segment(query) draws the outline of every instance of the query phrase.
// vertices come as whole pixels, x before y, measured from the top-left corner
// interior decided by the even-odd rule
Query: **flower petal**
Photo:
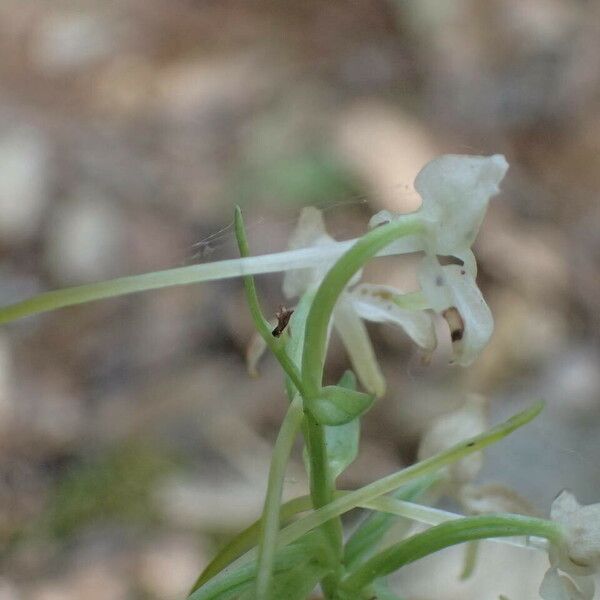
[[[288,247],[291,250],[328,244],[334,241],[327,233],[321,211],[313,207],[306,207],[301,212],[297,226],[290,239]],[[318,284],[335,261],[324,261],[320,263],[316,263],[315,267],[288,271],[284,274],[283,287],[284,295],[288,298],[300,296],[309,289]]]
[[[552,503],[550,515],[552,520],[560,522],[564,520],[581,508],[581,507],[574,494],[567,490],[563,490]]]
[[[574,600],[568,592],[564,583],[567,578],[559,574],[556,568],[550,568],[545,574],[540,586],[539,591],[540,597],[544,600]]]
[[[415,188],[424,200],[420,211],[430,223],[438,254],[453,255],[454,251],[470,247],[475,239],[486,211],[489,199],[499,192],[499,185],[509,167],[503,155],[483,156],[453,155],[445,155],[431,161],[420,171],[415,180]]]
[[[471,394],[461,408],[443,416],[434,421],[430,428],[426,431],[421,440],[418,451],[418,459],[423,460],[448,449],[458,443],[470,437],[480,434],[488,428],[487,409],[487,399],[479,395]],[[464,484],[472,480],[479,472],[483,465],[483,456],[481,452],[476,452],[448,466],[447,468],[454,483]]]
[[[333,324],[341,339],[348,353],[354,370],[363,387],[369,392],[381,398],[385,393],[386,384],[378,363],[365,325],[353,307],[353,303],[347,294],[343,294],[336,305],[333,316]]]
[[[539,589],[540,596],[545,600],[593,600],[594,594],[594,584],[592,578],[588,577],[583,577],[571,578],[558,572],[557,568],[551,568],[546,572]]]
[[[584,575],[600,571],[600,503],[581,506],[573,494],[563,490],[552,504],[551,518],[563,526],[565,538],[565,549],[558,549],[556,563],[560,568],[571,575]]]
[[[394,221],[399,217],[398,213],[394,213],[390,211],[386,210],[381,210],[372,216],[370,220],[368,226],[370,230],[381,225]]]
[[[424,294],[433,309],[445,317],[451,329],[454,359],[460,365],[467,366],[474,361],[487,344],[493,331],[493,317],[473,277],[464,267],[457,265],[440,266],[436,259],[426,256],[419,270],[419,280]]]
[[[259,377],[258,365],[260,360],[267,350],[267,346],[266,342],[258,332],[254,332],[246,349],[246,363],[248,374],[252,377]]]
[[[477,265],[474,253],[470,248],[460,251],[455,251],[453,255],[454,256],[462,261],[465,268],[469,274],[476,278],[477,274]]]
[[[430,314],[421,310],[415,311],[400,308],[394,301],[394,297],[400,294],[395,288],[389,286],[368,284],[360,284],[349,293],[355,310],[359,316],[368,321],[395,324],[404,329],[417,345],[427,352],[431,352],[435,349],[437,342],[434,329],[433,320]]]
[[[327,234],[321,211],[313,207],[306,207],[301,212],[298,223],[289,243],[289,250],[295,250],[303,248],[323,246],[335,243],[335,239]],[[283,281],[283,293],[288,298],[299,297],[312,288],[316,288],[337,259],[315,261],[313,267],[286,271]],[[349,284],[350,285],[358,282],[362,275],[362,269],[354,275]]]

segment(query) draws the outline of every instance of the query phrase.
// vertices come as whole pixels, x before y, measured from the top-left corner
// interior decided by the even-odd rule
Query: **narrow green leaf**
[[[247,551],[257,545],[260,532],[261,519],[258,519],[234,538],[222,548],[199,576],[191,590],[190,595],[220,572]],[[303,496],[291,500],[281,505],[280,512],[280,517],[283,522],[289,522],[294,515],[311,509],[312,507],[310,496]]]
[[[536,536],[545,538],[554,543],[561,543],[563,534],[560,527],[552,521],[519,515],[505,514],[496,514],[462,518],[448,521],[405,539],[387,548],[367,561],[345,577],[340,586],[340,597],[344,598],[343,590],[351,593],[364,588],[376,579],[392,573],[401,567],[448,547],[470,541],[491,538],[523,536]]]
[[[345,547],[344,563],[350,570],[371,556],[384,536],[398,519],[395,515],[381,512],[373,512],[367,517],[350,537]],[[412,502],[416,500],[439,479],[438,474],[430,474],[416,480],[398,489],[392,496],[397,499]]]
[[[537,403],[481,434],[465,440],[445,451],[374,482],[355,491],[336,494],[334,500],[319,509],[315,510],[283,529],[278,536],[278,548],[283,550],[290,544],[312,530],[358,506],[363,505],[402,486],[408,482],[437,471],[441,468],[465,457],[501,440],[536,417],[544,407],[543,401]],[[242,556],[229,573],[222,573],[215,577],[213,582],[209,582],[211,589],[220,589],[234,578],[239,579],[239,572],[252,565],[257,553],[254,548]],[[203,599],[207,596],[197,596],[193,600]]]

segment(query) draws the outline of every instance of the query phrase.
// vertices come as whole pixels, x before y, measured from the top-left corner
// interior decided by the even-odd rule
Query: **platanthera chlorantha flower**
[[[403,238],[383,250],[381,254],[398,254],[421,251],[426,253],[418,273],[421,291],[406,296],[389,286],[358,284],[360,273],[355,276],[337,302],[333,316],[333,326],[340,336],[362,385],[370,392],[381,396],[384,392],[385,384],[363,321],[397,323],[427,353],[432,353],[437,343],[429,309],[441,314],[449,323],[453,348],[454,362],[464,366],[471,364],[487,344],[493,330],[493,318],[476,284],[476,262],[470,247],[476,237],[490,198],[498,192],[500,183],[508,167],[505,158],[497,154],[492,157],[447,155],[429,162],[416,177],[415,188],[424,201],[416,214],[423,219],[424,233]],[[340,255],[331,251],[352,242],[337,242],[327,234],[321,214],[317,209],[307,208],[303,212],[290,244],[289,256],[303,253],[312,257],[309,264],[296,264],[286,272],[283,289],[288,298],[299,297],[308,291],[315,290]],[[382,210],[370,220],[371,227],[405,217]],[[452,256],[463,264],[441,265],[438,256]],[[248,355],[253,366],[261,348]]]
[[[573,494],[563,490],[552,504],[551,519],[562,527],[565,542],[559,547],[552,545],[549,555],[551,565],[542,582],[539,595],[545,600],[592,600],[594,596],[594,582],[591,576],[600,571],[600,503],[585,506],[581,506]]]
[[[426,230],[422,248],[426,254],[419,271],[419,281],[428,307],[443,315],[449,324],[453,346],[454,361],[463,366],[471,364],[486,345],[493,331],[493,317],[475,282],[477,267],[471,248],[485,214],[490,198],[498,193],[500,184],[509,166],[501,154],[488,157],[477,156],[445,155],[430,162],[420,171],[415,180],[415,188],[422,198],[422,205],[417,213],[422,216]],[[371,228],[403,217],[383,210],[370,220]],[[437,256],[451,256],[461,261],[462,265],[441,265]]]
[[[377,362],[367,330],[363,321],[382,322],[399,325],[426,352],[431,353],[436,345],[436,341],[431,316],[423,311],[415,311],[402,308],[402,294],[397,290],[388,286],[368,284],[357,284],[361,276],[360,271],[351,281],[338,300],[333,313],[332,325],[340,337],[348,353],[355,372],[365,389],[378,396],[385,394],[385,381]],[[329,245],[335,241],[327,234],[321,212],[310,207],[303,210],[296,229],[290,242],[290,250]],[[297,297],[316,289],[335,261],[331,260],[315,261],[314,266],[299,270],[289,271],[284,275],[283,290],[287,298]]]

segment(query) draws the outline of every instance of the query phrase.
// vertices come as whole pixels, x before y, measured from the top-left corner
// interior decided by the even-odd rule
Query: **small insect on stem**
[[[281,304],[275,315],[278,321],[276,327],[272,331],[272,335],[275,337],[279,337],[283,332],[287,326],[292,315],[294,311],[293,309],[289,309],[282,305]]]

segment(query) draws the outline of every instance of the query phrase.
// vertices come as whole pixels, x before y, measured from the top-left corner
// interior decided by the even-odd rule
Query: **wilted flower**
[[[333,327],[339,335],[349,355],[354,369],[363,386],[370,392],[380,396],[385,393],[385,382],[377,361],[364,321],[383,322],[399,325],[426,352],[433,352],[436,342],[432,319],[426,312],[409,310],[400,306],[402,297],[401,293],[392,287],[369,284],[357,284],[362,274],[358,271],[338,300],[333,313]],[[321,212],[314,208],[309,207],[302,211],[299,222],[290,242],[290,249],[296,249],[330,244],[335,241],[327,234]],[[289,271],[285,274],[283,285],[284,294],[289,298],[299,296],[316,289],[335,261],[331,260],[323,260],[308,268]]]
[[[574,495],[567,491],[563,491],[552,504],[551,519],[561,525],[565,542],[559,546],[552,546],[549,554],[551,566],[543,579],[540,589],[540,595],[545,600],[592,600],[594,596],[594,582],[591,575],[600,571],[600,503],[584,506],[580,505]]]
[[[429,308],[443,315],[450,327],[455,361],[464,366],[471,364],[487,343],[493,330],[493,318],[475,282],[477,268],[471,246],[476,237],[491,197],[498,193],[500,183],[508,168],[505,158],[501,154],[488,157],[478,156],[444,155],[430,162],[420,171],[415,180],[415,188],[423,200],[421,208],[416,212],[422,216],[426,231],[423,247],[426,255],[419,271],[419,281]],[[403,217],[383,210],[371,219],[371,228]],[[442,266],[437,258],[441,255],[454,257],[462,261],[462,266],[452,264]]]

